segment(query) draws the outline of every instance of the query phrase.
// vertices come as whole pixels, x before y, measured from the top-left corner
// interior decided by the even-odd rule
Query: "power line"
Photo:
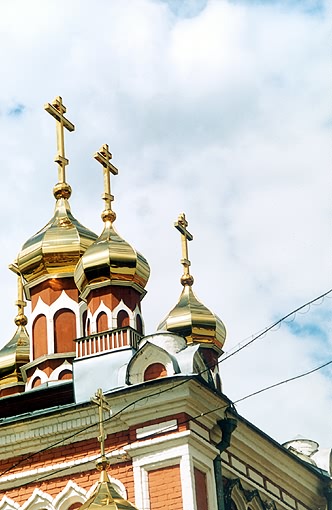
[[[332,364],[332,360],[331,360],[319,366],[290,378],[278,382],[260,389],[241,398],[210,410],[199,414],[186,420],[179,422],[178,425],[183,425],[212,413],[229,407],[233,407],[234,405],[259,394],[282,385],[307,376],[324,368]],[[97,424],[97,422],[68,437],[46,448],[39,451],[24,459],[4,472],[0,474],[1,476],[15,467],[25,460],[35,455],[55,446],[56,445],[73,437]],[[36,479],[32,483],[31,481],[15,486],[18,487],[22,487],[33,483],[37,483],[56,474],[71,468],[73,466],[68,466],[52,473],[48,473]],[[142,397],[129,404],[115,414],[104,420],[104,424],[117,416],[127,408],[141,400],[150,398],[163,392],[163,391],[161,391]],[[164,391],[168,391],[188,382],[188,378],[177,385]],[[150,438],[159,435],[161,431],[159,431],[147,436]],[[162,431],[162,433],[167,432],[168,428],[171,429],[171,427],[165,427]],[[108,452],[108,454],[112,453],[115,449]],[[128,442],[128,445],[132,444],[134,442]]]
[[[251,340],[236,350],[227,355],[219,361],[219,364],[245,348],[264,335],[274,327],[278,325],[286,319],[307,306],[308,306],[323,298],[332,292],[332,288],[326,292],[302,305],[281,318],[273,324],[265,329]],[[91,428],[96,426],[97,422],[81,429],[70,435],[42,449],[32,453],[26,456],[0,473],[0,476],[2,476],[19,466],[19,465],[37,455],[55,447],[73,438]],[[183,381],[171,387],[163,389],[149,395],[141,397],[134,401],[128,404],[106,420],[105,422],[117,417],[128,408],[135,405],[142,400],[154,397],[168,391],[170,391],[188,382],[191,379],[184,379]],[[250,397],[263,392],[290,381],[303,377],[324,367],[332,363],[331,361],[323,365],[308,372],[280,382],[257,391],[238,400],[234,404],[244,400]],[[194,375],[199,376],[210,370],[210,368],[208,367]]]
[[[219,364],[223,362],[239,352],[250,345],[263,336],[269,331],[275,327],[279,325],[289,317],[295,314],[304,308],[308,306],[325,297],[332,292],[332,288],[324,293],[295,309],[275,322],[271,325],[267,327],[249,341],[243,345],[237,344],[238,345],[233,347],[234,351],[230,352],[220,359]],[[240,346],[237,348],[235,347]]]

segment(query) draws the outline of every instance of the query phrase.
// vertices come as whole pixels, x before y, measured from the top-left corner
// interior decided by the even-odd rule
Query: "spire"
[[[66,108],[63,104],[62,99],[59,95],[52,103],[44,104],[44,109],[54,117],[56,121],[57,149],[55,161],[58,165],[58,182],[53,189],[53,193],[56,200],[54,214],[50,221],[39,231],[25,242],[18,256],[18,267],[22,275],[29,285],[51,277],[66,276],[73,276],[74,269],[80,257],[97,236],[77,221],[72,214],[68,200],[72,191],[70,186],[66,181],[66,167],[70,161],[65,157],[64,130],[74,131],[75,127],[65,116]]]
[[[75,272],[75,282],[84,300],[94,286],[101,286],[112,285],[120,287],[130,287],[134,289],[143,297],[145,293],[144,287],[146,286],[150,272],[149,266],[145,258],[139,253],[117,233],[113,225],[116,218],[116,214],[112,209],[112,202],[114,198],[111,192],[110,174],[117,175],[119,170],[110,162],[112,158],[108,145],[104,144],[99,151],[94,154],[94,158],[102,165],[104,178],[104,192],[102,197],[105,202],[105,208],[101,215],[104,225],[103,231],[99,237],[87,250],[78,263]]]
[[[118,174],[118,169],[109,161],[112,159],[112,155],[109,151],[108,144],[104,144],[99,151],[94,154],[94,158],[103,166],[104,182],[104,193],[102,197],[105,202],[105,209],[102,214],[102,218],[104,222],[108,221],[114,222],[116,218],[116,214],[112,209],[111,205],[114,200],[114,196],[111,194],[110,175],[111,172],[114,176]]]
[[[189,259],[188,248],[188,241],[194,240],[192,234],[187,230],[188,224],[184,213],[181,213],[174,225],[177,230],[181,233],[182,249],[182,256],[181,263],[184,269],[181,281],[183,289],[177,304],[159,325],[157,330],[166,330],[180,335],[186,338],[187,343],[198,343],[212,349],[220,356],[226,335],[225,327],[221,320],[204,305],[198,299],[193,292],[192,287],[194,280],[189,270],[191,264]]]
[[[119,495],[112,485],[106,470],[109,466],[109,462],[105,454],[105,442],[106,436],[104,428],[104,420],[103,415],[105,410],[109,411],[110,407],[101,389],[98,389],[96,395],[90,400],[98,406],[99,426],[99,434],[98,439],[100,443],[101,454],[100,459],[97,463],[97,467],[101,472],[98,484],[91,497],[81,506],[79,510],[91,509],[91,510],[104,508],[106,510],[126,510],[124,509],[138,510],[133,505]]]
[[[17,286],[18,298],[15,304],[18,308],[18,312],[15,318],[15,322],[17,329],[13,337],[0,351],[0,396],[8,395],[24,391],[25,386],[20,368],[24,365],[29,362],[29,356],[30,350],[29,343],[29,336],[25,327],[27,323],[27,318],[24,313],[24,308],[26,304],[23,298],[23,287],[21,275],[16,264],[13,264],[8,267],[17,275],[18,288]]]
[[[184,268],[184,272],[180,280],[183,286],[187,285],[192,286],[194,282],[194,278],[190,275],[189,268],[191,264],[188,253],[188,241],[192,241],[193,237],[191,233],[187,230],[188,224],[184,213],[181,213],[178,218],[178,219],[174,224],[175,228],[181,233],[182,249],[182,256],[181,263]]]
[[[27,317],[24,313],[24,309],[27,304],[24,300],[23,287],[22,277],[20,273],[16,263],[9,265],[9,269],[13,271],[17,276],[17,286],[18,298],[15,304],[18,308],[18,312],[14,322],[18,326],[26,326],[28,321]]]
[[[64,133],[64,128],[71,132],[75,130],[75,126],[63,115],[66,113],[66,107],[63,105],[61,96],[57,96],[53,102],[44,105],[44,109],[54,117],[56,121],[57,149],[57,153],[54,160],[58,165],[58,181],[53,190],[55,198],[69,198],[71,194],[71,187],[66,182],[65,168],[69,164],[69,160],[65,156]]]

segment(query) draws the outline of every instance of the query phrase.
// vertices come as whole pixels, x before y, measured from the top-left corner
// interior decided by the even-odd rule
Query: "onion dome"
[[[186,228],[188,224],[183,213],[175,224],[175,226],[181,233],[182,239],[183,257],[181,262],[184,267],[184,273],[181,278],[181,283],[184,287],[177,304],[159,325],[157,330],[166,330],[185,337],[188,343],[199,343],[207,347],[212,347],[217,351],[220,356],[222,349],[226,336],[226,330],[222,321],[202,303],[198,299],[193,292],[192,287],[194,280],[189,271],[190,262],[188,259],[188,248],[187,241],[191,241],[193,237]]]
[[[72,276],[76,265],[79,259],[91,243],[95,240],[97,236],[77,221],[71,213],[69,203],[67,199],[70,195],[70,187],[68,185],[60,190],[55,188],[56,204],[54,214],[46,226],[25,242],[17,258],[17,262],[20,272],[28,283],[41,279],[45,279],[49,277]]]
[[[79,508],[79,510],[94,509],[123,510],[128,509],[137,510],[137,508],[120,496],[111,483],[107,471],[110,463],[109,462],[105,455],[105,442],[106,436],[104,428],[103,410],[109,410],[110,408],[100,388],[99,388],[95,396],[90,400],[94,403],[98,405],[99,425],[99,429],[100,433],[98,439],[100,441],[101,451],[100,459],[96,465],[98,470],[100,470],[100,478],[98,483],[90,498]]]
[[[94,157],[103,165],[105,191],[103,195],[105,202],[105,208],[101,216],[104,223],[104,228],[102,233],[98,239],[88,248],[78,263],[75,272],[74,278],[77,286],[84,296],[85,292],[91,285],[106,284],[122,286],[129,286],[135,289],[141,294],[145,294],[144,289],[149,278],[150,270],[147,260],[123,239],[119,235],[113,227],[113,223],[117,217],[111,206],[113,198],[110,192],[110,172],[117,175],[118,171],[109,161],[112,156],[108,149],[108,145],[106,143]]]
[[[101,469],[100,479],[95,490],[92,495],[78,510],[97,509],[122,510],[128,509],[137,510],[137,508],[130,503],[119,495],[112,485],[105,469]]]
[[[25,242],[17,259],[18,268],[22,275],[28,283],[43,280],[49,277],[72,276],[77,262],[88,246],[96,239],[96,235],[78,222],[74,217],[71,212],[68,200],[71,195],[71,186],[65,182],[65,168],[69,161],[65,158],[64,143],[64,128],[72,131],[76,128],[64,116],[66,109],[62,103],[62,99],[58,96],[52,104],[46,104],[45,109],[57,120],[57,134],[58,152],[54,160],[58,165],[58,174],[59,182],[55,185],[53,192],[56,202],[54,214],[46,226]]]
[[[23,300],[23,289],[21,277],[18,274],[18,300],[15,302],[18,307],[18,313],[15,319],[15,323],[17,326],[17,330],[12,338],[0,351],[0,389],[4,386],[14,386],[18,383],[23,382],[20,367],[29,362],[30,347],[29,336],[25,326],[27,323],[27,318],[24,314],[24,307],[26,304]],[[10,268],[16,272],[16,266],[10,266]]]

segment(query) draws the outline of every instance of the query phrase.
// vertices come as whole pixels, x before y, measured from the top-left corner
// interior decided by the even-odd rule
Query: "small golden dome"
[[[58,186],[54,188],[54,194],[56,198],[55,212],[53,216],[46,226],[33,236],[23,245],[22,249],[17,258],[17,264],[20,272],[28,283],[49,277],[62,275],[71,276],[80,257],[97,237],[94,233],[86,228],[75,219],[71,212],[69,203],[67,199],[70,195],[70,188],[67,184],[66,189],[60,190]]]
[[[108,284],[122,286],[129,286],[137,290],[141,295],[145,293],[144,288],[148,281],[150,273],[149,265],[145,258],[120,237],[113,227],[113,223],[116,218],[116,214],[112,209],[111,205],[114,198],[111,193],[110,174],[117,175],[119,170],[110,162],[112,155],[109,151],[108,145],[104,144],[101,148],[94,156],[97,161],[102,164],[104,176],[104,193],[102,197],[105,202],[105,208],[102,213],[101,217],[104,223],[104,230],[100,236],[86,251],[78,263],[74,275],[76,285],[84,296],[89,285]]]
[[[169,313],[163,321],[158,325],[158,330],[166,330],[185,337],[188,343],[198,343],[213,346],[221,355],[226,336],[226,330],[222,321],[199,301],[195,295],[190,285],[185,285],[177,304]]]
[[[29,355],[30,351],[29,344],[29,337],[26,329],[24,325],[19,325],[13,337],[0,351],[0,387],[6,384],[12,384],[23,381],[23,379],[20,371],[20,367],[29,362]]]
[[[184,270],[180,280],[184,288],[176,305],[159,325],[157,330],[166,330],[177,334],[186,338],[187,343],[199,343],[213,348],[221,355],[226,336],[226,330],[222,321],[199,301],[192,290],[194,279],[189,270],[191,264],[188,255],[188,241],[194,240],[192,234],[187,230],[188,224],[184,213],[181,213],[174,225],[181,234],[182,248],[182,257],[181,262],[183,266]]]
[[[77,264],[74,276],[76,285],[82,293],[88,285],[104,282],[108,282],[113,285],[126,286],[130,286],[136,289],[140,294],[144,293],[144,289],[149,278],[150,270],[149,265],[145,258],[120,237],[114,228],[110,220],[106,220],[104,229],[101,235],[85,252]]]
[[[121,497],[113,487],[105,470],[101,471],[100,479],[96,488],[92,495],[78,510],[97,509],[105,509],[112,510],[129,509],[136,510],[138,509],[129,502]]]

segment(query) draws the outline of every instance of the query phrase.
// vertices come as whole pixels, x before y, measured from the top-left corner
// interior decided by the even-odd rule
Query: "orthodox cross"
[[[96,393],[95,397],[90,400],[98,406],[99,416],[99,431],[100,435],[98,437],[98,441],[100,442],[101,450],[101,460],[100,464],[107,464],[107,460],[105,454],[105,440],[107,436],[105,433],[104,424],[103,411],[110,411],[110,407],[106,399],[103,394],[102,389],[99,388]]]
[[[104,144],[99,151],[94,154],[94,158],[103,166],[104,182],[104,193],[102,197],[105,201],[105,210],[111,210],[111,203],[114,199],[114,197],[111,193],[110,174],[117,175],[119,170],[109,161],[112,159],[112,155],[109,150],[108,144]]]
[[[188,253],[188,241],[192,241],[193,237],[191,233],[187,230],[188,224],[184,213],[181,213],[178,218],[177,222],[174,223],[174,225],[181,234],[182,248],[182,256],[181,263],[184,267],[184,274],[182,280],[181,278],[182,283],[186,283],[190,284],[189,282],[193,283],[193,279],[189,272],[189,267],[191,264]]]
[[[18,281],[17,293],[18,291],[18,298],[15,304],[18,308],[18,317],[20,321],[19,323],[22,325],[26,325],[27,323],[27,319],[25,315],[24,314],[24,309],[27,304],[24,300],[24,295],[22,277],[17,265],[16,264],[11,264],[9,265],[9,269],[13,271],[17,276],[18,278],[17,283]]]
[[[71,132],[75,130],[75,127],[67,118],[63,117],[66,112],[66,107],[62,104],[62,99],[59,95],[52,103],[48,103],[44,105],[44,109],[54,117],[57,121],[56,125],[57,141],[57,153],[54,160],[58,165],[58,177],[59,183],[66,183],[65,174],[65,168],[69,161],[65,156],[64,135],[64,128]]]

